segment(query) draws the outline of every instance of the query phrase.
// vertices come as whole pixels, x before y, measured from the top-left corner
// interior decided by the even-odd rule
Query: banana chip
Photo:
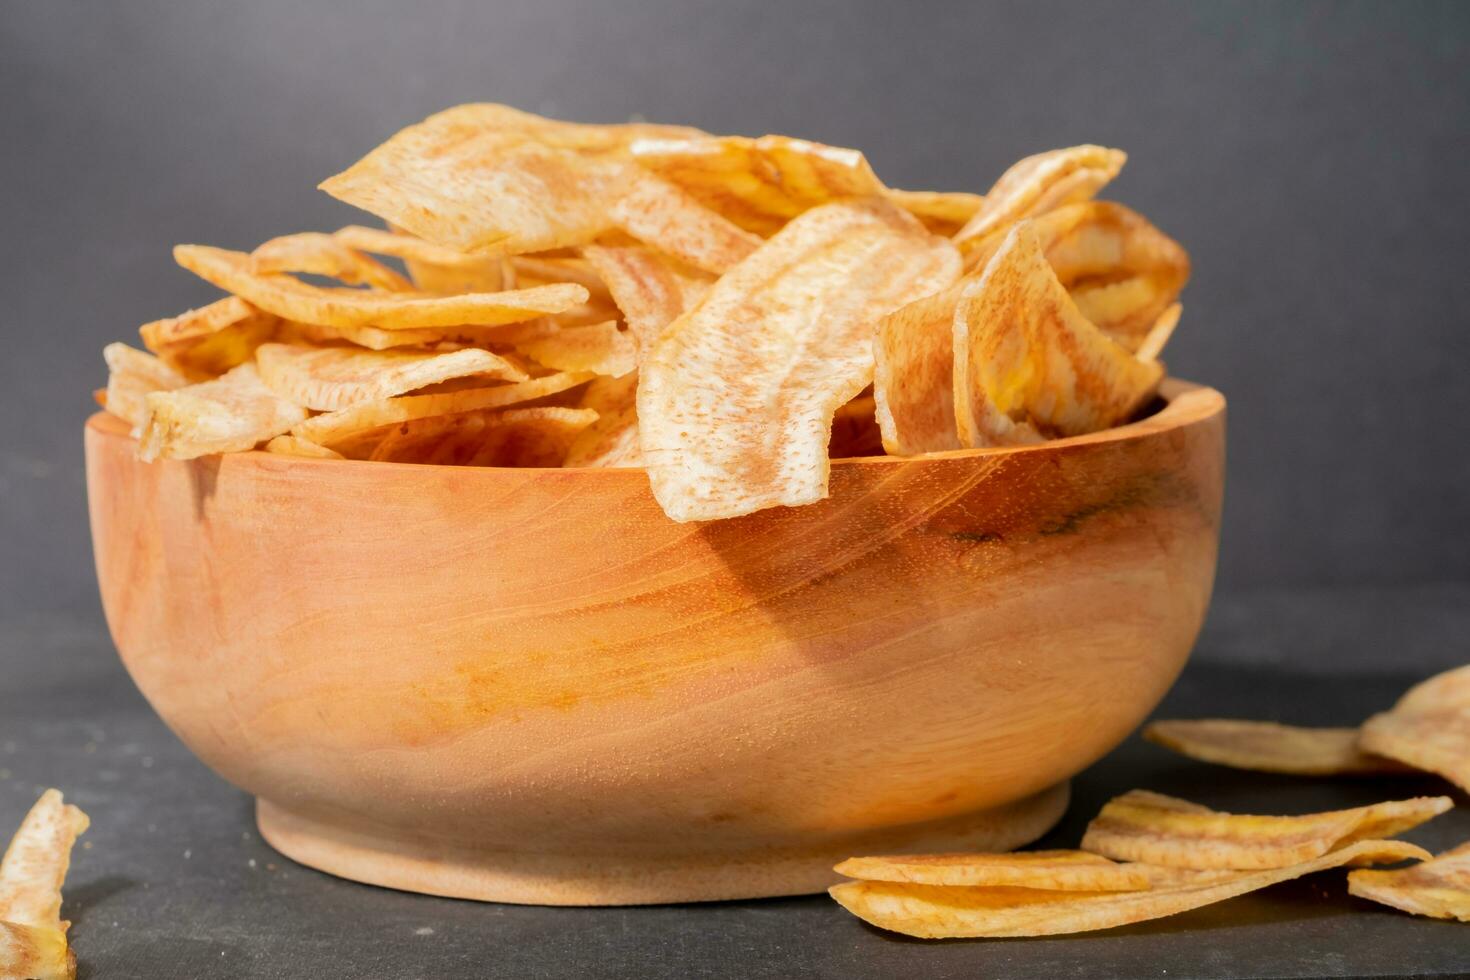
[[[1399,870],[1355,870],[1348,874],[1349,892],[1354,895],[1419,915],[1470,922],[1470,841],[1427,861]]]
[[[932,233],[949,237],[955,235],[978,211],[984,199],[981,195],[964,192],[943,192],[890,189],[886,193],[892,201],[916,216]]]
[[[344,347],[315,347],[274,343],[261,346],[255,357],[261,380],[281,398],[316,411],[338,411],[360,403],[378,401],[445,381],[473,376],[496,380],[527,381],[526,373],[499,355],[481,349],[466,349],[444,353],[405,351],[375,351]]]
[[[538,407],[492,412],[479,411],[419,419],[394,426],[382,433],[365,458],[354,454],[367,447],[369,439],[357,440],[348,457],[378,461],[471,466],[560,467],[577,435],[597,419],[595,411],[560,407]]]
[[[495,345],[511,345],[553,333],[560,329],[558,323],[545,316],[536,319],[487,327],[471,326],[395,329],[389,330],[371,326],[330,326],[282,321],[276,330],[275,339],[287,343],[328,344],[344,341],[371,350],[388,350],[405,347],[421,347],[441,350],[462,347],[487,347]]]
[[[310,442],[336,449],[340,443],[372,430],[425,418],[482,410],[498,409],[555,395],[587,382],[594,376],[589,373],[565,372],[512,384],[476,388],[446,393],[411,395],[355,405],[344,410],[315,416],[295,426],[292,435]]]
[[[607,210],[633,176],[624,154],[629,142],[641,136],[686,135],[696,132],[680,127],[582,125],[551,120],[492,103],[452,107],[396,134],[349,169],[321,183],[322,190],[428,240],[466,252],[491,250],[508,255],[586,243],[611,225]]]
[[[580,406],[598,412],[598,420],[580,433],[569,449],[564,464],[569,467],[634,467],[642,465],[636,404],[638,377],[635,371],[619,377],[599,377],[586,386]]]
[[[1133,791],[1111,800],[1088,826],[1081,848],[1113,859],[1190,869],[1228,869],[1247,870],[1280,867],[1311,860],[1354,841],[1396,835],[1453,808],[1449,797],[1422,797],[1343,810],[1297,816],[1264,816],[1231,814],[1209,810],[1180,800],[1144,791]]]
[[[834,870],[843,875],[864,880],[950,886],[1012,887],[1053,891],[1136,891],[1153,887],[1148,874],[1134,866],[1119,864],[1099,855],[1077,850],[1050,850],[1033,852],[918,855],[853,858],[838,864]]]
[[[147,414],[146,398],[150,393],[181,388],[190,383],[180,373],[156,357],[117,342],[105,346],[103,353],[105,362],[109,369],[109,378],[102,405],[110,413],[126,421],[136,430],[141,428]]]
[[[954,321],[966,283],[917,300],[883,317],[878,323],[874,342],[875,362],[874,388],[876,415],[884,449],[891,455],[902,456],[961,448],[955,415],[955,390]]]
[[[1157,361],[1177,326],[1182,314],[1182,304],[1176,302],[1164,310],[1140,342],[1134,354],[1140,361],[1149,362]]]
[[[232,296],[175,317],[149,322],[138,329],[146,347],[192,381],[207,380],[251,359],[256,348],[274,337],[280,322],[276,316],[257,309],[237,297]]]
[[[673,262],[651,249],[639,245],[619,246],[593,245],[582,250],[588,261],[606,283],[614,301],[642,350],[646,350],[662,331],[680,315],[698,302],[708,290],[710,281],[691,271],[683,271]]]
[[[954,404],[960,444],[973,447],[1037,442],[1044,435],[1079,435],[1124,422],[1152,398],[1164,373],[1158,362],[1140,362],[1081,315],[1047,262],[1029,221],[1014,227],[978,278],[963,289],[954,323]]]
[[[1014,223],[1068,204],[1090,199],[1118,174],[1126,161],[1126,153],[1091,144],[1040,153],[1020,160],[1004,173],[987,194],[976,213],[953,238],[965,254],[985,245],[988,236],[1001,235]]]
[[[219,379],[169,391],[151,393],[147,397],[147,412],[140,430],[138,457],[146,461],[159,458],[188,459],[218,453],[245,451],[284,432],[305,419],[306,409],[279,397],[262,382],[253,362],[236,366]]]
[[[589,291],[589,303],[611,303],[612,299],[607,287],[596,271],[585,258],[578,256],[549,257],[536,255],[521,255],[508,260],[513,271],[517,283],[523,286],[543,285],[569,282],[581,285]]]
[[[577,284],[560,284],[515,291],[440,296],[417,293],[395,293],[317,287],[287,275],[258,275],[251,270],[251,258],[244,253],[198,245],[181,245],[174,248],[175,260],[183,267],[215,285],[285,319],[331,326],[376,326],[387,329],[500,324],[527,320],[541,315],[562,312],[588,300],[587,290]]]
[[[1362,726],[1358,745],[1365,751],[1395,759],[1415,768],[1435,773],[1453,782],[1463,790],[1470,791],[1470,664],[1438,675],[1410,689],[1390,711],[1373,716]]]
[[[655,497],[672,520],[685,521],[731,517],[778,505],[797,506],[825,498],[828,491],[828,447],[833,413],[871,382],[873,367],[872,332],[874,321],[899,306],[952,284],[959,274],[959,257],[947,240],[930,235],[914,217],[879,197],[823,205],[800,215],[714,284],[701,302],[661,333],[641,368],[638,407],[641,444]]]
[[[1318,871],[1355,863],[1391,863],[1424,855],[1422,849],[1402,841],[1363,840],[1290,866],[1248,872],[1179,875],[1174,869],[1138,868],[1157,883],[1146,891],[1103,891],[1077,892],[1009,887],[962,887],[879,881],[854,881],[832,887],[829,893],[848,911],[874,926],[918,938],[986,938],[1043,936],[1101,930],[1185,912]]]
[[[0,862],[0,977],[70,980],[75,974],[75,960],[64,937],[70,923],[61,919],[62,889],[76,838],[86,830],[90,820],[77,806],[65,804],[61,793],[54,789],[46,790],[23,821]]]
[[[1413,770],[1392,760],[1364,753],[1358,749],[1358,728],[1303,728],[1268,722],[1215,719],[1186,721],[1160,721],[1147,725],[1142,734],[1144,739],[1194,759],[1240,769],[1296,775],[1319,776],[1407,773]]]
[[[519,343],[516,349],[546,367],[562,371],[584,371],[616,377],[636,370],[638,350],[636,340],[631,331],[621,331],[615,319],[600,324],[567,328]]]
[[[415,286],[399,273],[347,245],[337,237],[326,233],[310,232],[280,236],[264,243],[251,252],[251,271],[257,275],[267,275],[279,273],[308,273],[334,278],[351,285],[361,285],[389,291],[411,291]]]
[[[759,237],[738,227],[672,184],[651,175],[641,175],[611,209],[611,216],[618,226],[635,238],[693,267],[718,275],[749,255],[762,242]]]
[[[637,140],[631,146],[632,155],[641,164],[686,191],[697,200],[740,227],[760,235],[770,235],[805,210],[840,198],[879,195],[886,191],[860,151],[769,134],[756,139],[736,136]]]
[[[328,459],[344,459],[343,455],[328,448],[290,434],[273,437],[264,447],[265,451],[276,454]]]

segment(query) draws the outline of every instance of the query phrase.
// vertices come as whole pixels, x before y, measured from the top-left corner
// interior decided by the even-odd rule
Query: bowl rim
[[[899,457],[889,455],[830,459],[831,467],[873,467],[1008,456],[1014,454],[1046,452],[1082,445],[1128,441],[1196,424],[1225,413],[1226,399],[1219,390],[1178,378],[1165,378],[1157,391],[1164,404],[1157,412],[1134,421],[1097,432],[1025,445],[958,449]],[[368,464],[380,468],[410,468],[415,471],[496,472],[531,473],[646,474],[646,467],[469,467],[452,465],[325,458],[274,453],[257,449],[224,455],[240,459],[267,459],[277,466],[331,466]],[[105,437],[136,441],[125,421],[100,409],[89,417],[84,428]]]

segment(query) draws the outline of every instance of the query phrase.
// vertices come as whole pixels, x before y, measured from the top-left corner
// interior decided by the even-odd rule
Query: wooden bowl
[[[408,890],[485,900],[583,905],[720,899],[814,892],[833,882],[832,864],[855,853],[1014,848],[1043,834],[1065,808],[1066,780],[1118,744],[1156,704],[1183,665],[1205,614],[1213,578],[1222,490],[1224,399],[1215,391],[1170,381],[1157,414],[1113,431],[1026,448],[834,462],[829,501],[702,525],[676,524],[660,513],[641,470],[481,469],[307,459],[259,453],[140,464],[123,423],[99,414],[86,425],[90,518],[102,598],[115,643],[140,690],[183,741],[222,777],[257,796],[260,831],[283,854],[336,875]]]

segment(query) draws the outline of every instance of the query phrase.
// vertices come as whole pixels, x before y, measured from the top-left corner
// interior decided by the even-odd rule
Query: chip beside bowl
[[[320,459],[256,451],[142,463],[126,422],[98,414],[85,431],[90,512],[103,607],[124,663],[157,712],[205,763],[259,800],[260,831],[285,855],[333,874],[395,888],[482,900],[575,905],[711,900],[816,892],[836,882],[833,864],[856,854],[1012,849],[1039,837],[1064,811],[1067,780],[1120,742],[1153,709],[1183,665],[1205,614],[1214,572],[1223,479],[1224,400],[1216,391],[1166,380],[1154,414],[1104,432],[1019,447],[833,461],[828,500],[697,525],[668,520],[641,470],[464,467]]]

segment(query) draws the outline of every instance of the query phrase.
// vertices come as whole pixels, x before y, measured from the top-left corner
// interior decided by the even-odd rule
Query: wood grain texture
[[[834,462],[830,500],[703,525],[674,524],[659,512],[642,471],[474,469],[296,458],[258,452],[186,461],[137,462],[124,424],[98,415],[86,427],[89,498],[99,580],[110,629],[127,668],[160,715],[210,767],[262,800],[262,830],[287,853],[336,874],[400,887],[493,900],[585,904],[725,898],[818,890],[831,881],[830,854],[931,849],[991,834],[992,846],[1016,846],[1046,829],[1035,816],[1057,806],[1055,787],[1117,744],[1153,707],[1179,671],[1199,629],[1212,586],[1223,478],[1224,401],[1217,392],[1170,381],[1162,411],[1128,427],[1033,447]],[[1014,832],[1008,836],[985,812],[1008,806]]]

